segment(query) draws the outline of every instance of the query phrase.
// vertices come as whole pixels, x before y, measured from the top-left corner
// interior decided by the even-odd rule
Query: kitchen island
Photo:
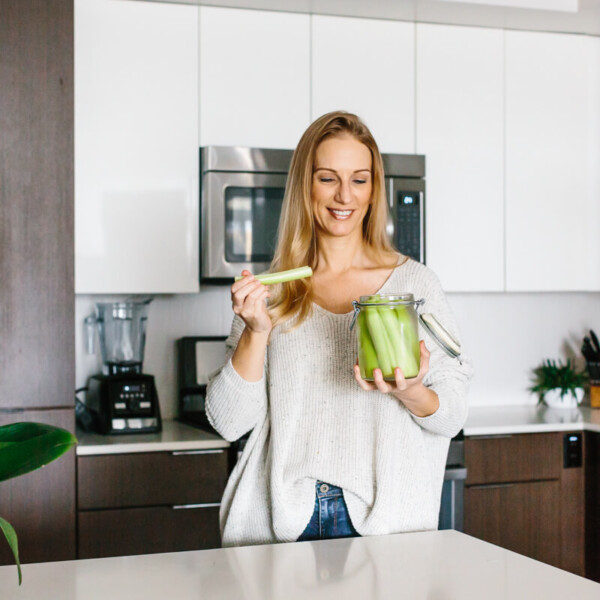
[[[0,598],[7,600],[281,600],[332,598],[354,599],[467,600],[515,600],[541,597],[547,600],[574,598],[581,600],[597,600],[600,596],[600,584],[595,583],[452,530],[367,537],[198,551],[23,565],[23,585],[18,587],[16,567],[0,567]]]

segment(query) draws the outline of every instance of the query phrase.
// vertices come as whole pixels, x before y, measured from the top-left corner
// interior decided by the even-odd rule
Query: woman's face
[[[334,236],[347,236],[359,230],[362,237],[362,223],[372,199],[372,160],[370,150],[363,144],[350,136],[329,137],[322,141],[317,148],[314,160],[311,196],[315,222],[319,233]]]

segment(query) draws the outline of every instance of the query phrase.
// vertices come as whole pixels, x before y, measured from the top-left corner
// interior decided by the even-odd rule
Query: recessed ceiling
[[[524,30],[579,33],[600,36],[600,0],[472,0],[468,1],[450,0],[150,0],[176,3],[289,12],[398,20],[416,22],[440,23]]]

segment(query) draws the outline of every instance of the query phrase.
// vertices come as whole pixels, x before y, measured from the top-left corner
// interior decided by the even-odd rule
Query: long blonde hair
[[[278,230],[278,240],[270,271],[275,272],[307,265],[315,270],[317,263],[317,245],[311,196],[314,163],[317,147],[326,137],[349,135],[366,146],[370,151],[372,159],[372,200],[363,222],[363,241],[383,263],[390,261],[390,257],[396,253],[386,233],[387,209],[382,158],[377,145],[370,131],[357,115],[343,111],[336,111],[325,114],[313,122],[303,134],[293,155],[288,176]],[[296,316],[294,329],[310,314],[313,296],[311,277],[274,286],[269,307],[269,311],[274,324],[282,323]]]

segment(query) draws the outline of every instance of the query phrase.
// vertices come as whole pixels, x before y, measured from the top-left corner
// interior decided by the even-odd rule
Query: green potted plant
[[[0,482],[27,473],[43,466],[54,460],[66,452],[78,442],[75,436],[69,432],[63,429],[44,424],[31,422],[22,422],[6,425],[0,427]],[[22,576],[19,558],[17,534],[9,522],[0,517],[0,529],[6,538],[15,558],[18,571],[19,586],[22,581]]]
[[[539,366],[534,369],[533,385],[528,390],[539,395],[539,403],[544,402],[550,407],[573,408],[580,403],[584,394],[584,386],[587,381],[587,375],[585,371],[578,372],[569,359],[565,362],[547,359]]]

